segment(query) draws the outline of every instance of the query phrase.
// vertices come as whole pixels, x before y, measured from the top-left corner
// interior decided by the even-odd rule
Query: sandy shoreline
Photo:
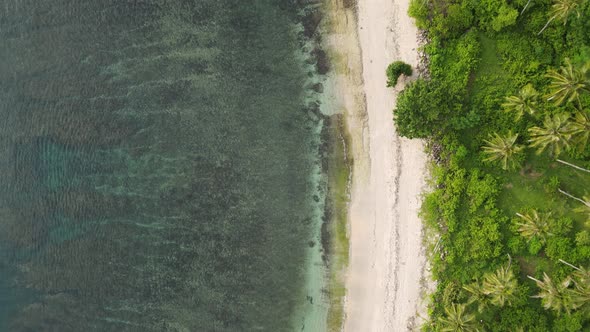
[[[404,139],[397,136],[392,119],[392,113],[397,93],[402,89],[403,79],[395,90],[386,87],[385,67],[394,60],[402,60],[416,67],[418,60],[417,30],[412,20],[406,15],[409,0],[358,0],[357,16],[358,34],[362,63],[362,93],[366,102],[361,114],[350,112],[347,117],[352,143],[352,154],[354,158],[353,181],[349,214],[350,230],[350,260],[346,278],[345,331],[401,331],[412,330],[418,327],[424,308],[421,297],[421,279],[426,261],[422,244],[422,228],[418,213],[421,193],[425,183],[426,173],[425,169],[426,159],[421,141]]]

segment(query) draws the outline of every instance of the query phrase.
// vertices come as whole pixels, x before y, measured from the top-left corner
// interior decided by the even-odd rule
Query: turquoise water
[[[321,253],[318,228],[323,204],[319,154],[321,126],[311,82],[317,77],[315,61],[299,22],[309,8],[293,0],[0,0],[0,253],[0,331],[287,331],[301,328],[299,316],[322,299],[309,299],[309,255]]]

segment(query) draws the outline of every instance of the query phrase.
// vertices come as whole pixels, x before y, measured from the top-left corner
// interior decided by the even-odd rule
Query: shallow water
[[[288,0],[68,0],[0,0],[0,171],[0,331],[291,331],[295,315],[308,303],[309,250],[320,251],[318,221],[324,198],[317,192],[321,119],[310,110],[309,82],[315,74],[300,50],[304,42],[296,28],[301,8]]]

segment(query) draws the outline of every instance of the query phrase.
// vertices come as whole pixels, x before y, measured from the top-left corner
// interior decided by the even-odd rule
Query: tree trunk
[[[527,275],[528,278],[536,282],[541,283],[542,283],[540,280],[536,279],[533,277],[529,275]]]
[[[574,168],[582,171],[590,173],[590,170],[586,169],[570,163],[562,160],[560,159],[555,160],[558,162]]]
[[[551,17],[542,29],[538,34],[539,35],[545,30],[552,21],[554,18],[555,20],[555,16]]]
[[[574,196],[566,192],[561,189],[558,189],[559,192],[567,196],[568,197],[578,201],[585,205],[585,206],[590,207],[590,202],[588,202],[580,198]]]
[[[559,259],[560,262],[578,271],[580,271],[580,268],[577,267],[567,262],[562,259]]]
[[[528,7],[531,1],[532,0],[529,0],[525,6],[522,10],[519,16],[521,16]]]

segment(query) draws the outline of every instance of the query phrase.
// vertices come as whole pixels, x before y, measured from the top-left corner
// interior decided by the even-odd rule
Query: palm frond
[[[531,139],[529,139],[530,147],[537,147],[537,155],[549,148],[550,155],[557,156],[561,153],[563,149],[569,147],[569,142],[571,138],[571,135],[568,128],[569,124],[569,115],[565,113],[561,113],[553,116],[546,116],[546,117],[543,123],[543,127],[536,127],[529,128],[529,132],[531,135]]]
[[[515,294],[517,287],[517,280],[514,275],[514,274],[510,268],[510,264],[499,268],[493,273],[485,273],[482,289],[483,287],[483,293],[490,296],[490,302],[495,305],[501,307],[507,304],[511,304],[516,297]]]
[[[546,76],[552,80],[549,86],[550,90],[547,100],[553,101],[558,107],[566,102],[571,102],[576,101],[580,104],[579,94],[582,92],[590,92],[590,83],[587,74],[589,67],[585,65],[579,68],[573,66],[570,60],[566,57],[565,61],[565,65],[560,67],[559,71],[553,70],[549,70]]]
[[[572,121],[569,122],[566,129],[572,137],[572,141],[575,145],[578,151],[584,151],[588,142],[590,138],[590,114],[586,111],[580,111],[576,110],[574,114]]]
[[[521,89],[517,95],[510,96],[505,98],[505,102],[501,105],[505,112],[514,112],[517,122],[525,112],[532,115],[537,111],[537,98],[539,94],[534,88],[531,84],[527,84]]]
[[[544,244],[549,236],[554,235],[550,231],[550,224],[549,219],[551,215],[550,213],[540,214],[535,210],[531,210],[531,211],[525,214],[517,213],[517,216],[521,218],[524,221],[516,224],[519,226],[518,230],[523,237],[529,240],[536,238],[542,243]]]
[[[576,308],[576,304],[573,300],[570,287],[573,283],[572,278],[568,276],[559,283],[556,283],[544,272],[542,281],[529,276],[530,279],[535,281],[540,290],[540,292],[536,295],[532,297],[537,298],[541,298],[544,309],[550,309],[560,313],[563,311],[569,313]]]
[[[475,319],[475,315],[466,312],[466,306],[463,304],[457,304],[453,303],[453,304],[445,308],[446,316],[439,318],[439,322],[441,326],[440,331],[443,332],[456,332],[460,331],[467,332],[473,332],[478,331],[476,327]]]
[[[553,4],[549,13],[550,17],[548,21],[538,34],[539,36],[553,20],[563,21],[564,25],[567,24],[568,17],[574,12],[579,19],[580,13],[579,8],[583,0],[554,0],[554,4]]]
[[[516,168],[519,164],[517,157],[522,151],[524,147],[515,143],[517,142],[518,134],[513,134],[510,132],[505,136],[501,136],[496,133],[487,140],[483,141],[487,144],[482,149],[488,156],[483,160],[490,162],[500,162],[502,169],[506,170]]]

